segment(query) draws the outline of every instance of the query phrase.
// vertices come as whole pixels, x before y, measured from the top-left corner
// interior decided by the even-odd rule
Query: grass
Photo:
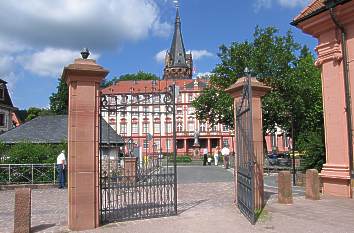
[[[271,217],[270,211],[269,213],[266,209],[262,208],[264,209],[256,209],[255,211],[256,217],[258,222],[263,222],[263,223],[268,221],[272,218]]]

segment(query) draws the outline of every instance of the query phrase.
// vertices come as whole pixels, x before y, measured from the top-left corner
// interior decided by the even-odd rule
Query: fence
[[[51,183],[56,184],[56,164],[0,164],[0,185],[13,184],[46,184]]]

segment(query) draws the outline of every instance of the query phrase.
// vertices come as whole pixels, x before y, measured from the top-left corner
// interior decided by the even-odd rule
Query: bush
[[[325,161],[325,147],[323,141],[323,133],[321,132],[308,132],[303,134],[299,135],[298,144],[298,148],[301,153],[305,155],[302,156],[302,161],[301,166],[304,170],[309,169],[316,169],[320,172]]]
[[[183,155],[185,156],[180,156],[176,157],[176,162],[179,163],[188,163],[192,162],[192,159],[187,155]],[[170,158],[169,156],[169,161],[172,162],[173,160],[173,156],[171,156]]]
[[[26,142],[22,142],[12,145],[8,145],[0,144],[0,156],[3,158],[0,163],[19,164],[36,164],[51,163],[55,163],[58,155],[63,149],[67,151],[67,143],[55,144],[35,144]]]

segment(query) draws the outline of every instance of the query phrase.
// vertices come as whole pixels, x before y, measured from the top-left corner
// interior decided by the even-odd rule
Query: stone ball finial
[[[87,59],[89,57],[90,53],[88,49],[89,48],[84,48],[81,52],[82,59]]]

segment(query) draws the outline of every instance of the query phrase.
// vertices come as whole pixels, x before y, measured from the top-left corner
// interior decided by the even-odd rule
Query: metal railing
[[[17,184],[46,184],[50,183],[55,184],[56,182],[56,164],[0,164],[0,185]]]

